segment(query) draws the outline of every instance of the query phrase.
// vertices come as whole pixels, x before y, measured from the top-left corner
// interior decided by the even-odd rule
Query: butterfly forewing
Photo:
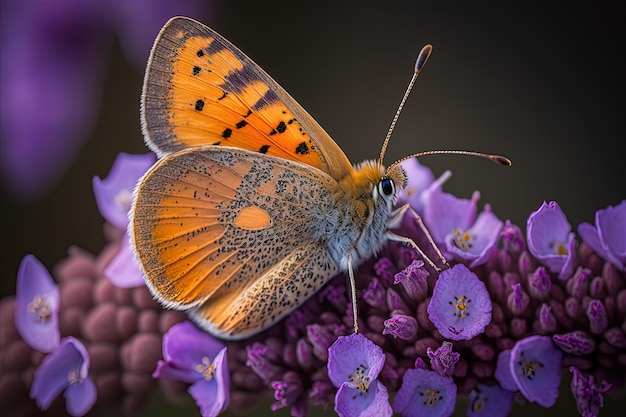
[[[220,146],[208,146],[180,151],[164,157],[146,174],[137,187],[132,216],[132,237],[135,250],[145,272],[147,284],[155,296],[167,306],[182,309],[197,307],[195,316],[216,333],[228,337],[237,337],[242,332],[259,331],[300,304],[336,272],[337,268],[319,236],[332,228],[333,219],[325,225],[326,213],[333,213],[333,193],[338,183],[324,172],[300,163],[240,149]],[[268,301],[254,313],[249,310],[264,299]],[[319,197],[312,201],[311,194]]]
[[[184,148],[206,145],[232,146],[300,162],[322,170],[337,180],[349,174],[352,168],[345,154],[311,116],[268,75],[242,52],[213,30],[191,19],[179,17],[171,19],[164,27],[154,44],[146,74],[142,99],[142,122],[148,145],[161,156]]]

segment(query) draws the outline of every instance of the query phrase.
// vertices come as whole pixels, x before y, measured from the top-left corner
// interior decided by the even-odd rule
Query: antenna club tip
[[[490,159],[500,165],[506,166],[510,166],[512,165],[512,161],[509,159],[503,156],[497,155],[492,155]]]
[[[416,61],[415,68],[415,72],[418,72],[423,68],[427,61],[432,51],[432,45],[428,44],[423,47],[422,48],[420,52]]]

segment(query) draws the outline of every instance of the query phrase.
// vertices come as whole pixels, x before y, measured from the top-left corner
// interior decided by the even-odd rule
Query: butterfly
[[[407,178],[399,161],[385,168],[382,163],[388,136],[379,159],[353,166],[339,146],[285,90],[246,55],[211,28],[187,17],[174,17],[164,25],[153,46],[146,71],[141,102],[141,121],[146,144],[160,158],[136,185],[131,212],[130,233],[134,250],[144,272],[146,284],[156,299],[167,308],[185,311],[198,326],[221,339],[246,339],[279,321],[318,291],[331,277],[345,271],[351,278],[356,331],[354,268],[378,252],[388,240],[398,240],[419,249],[411,239],[393,233],[410,206],[394,207],[395,201]],[[427,59],[431,49],[429,45],[421,51],[413,80]]]

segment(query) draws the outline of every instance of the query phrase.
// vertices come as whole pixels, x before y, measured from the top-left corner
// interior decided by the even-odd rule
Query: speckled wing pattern
[[[297,162],[245,150],[220,146],[207,146],[183,150],[162,158],[144,177],[137,188],[132,213],[131,234],[136,252],[146,275],[148,286],[156,297],[167,306],[190,311],[193,319],[204,328],[221,337],[235,339],[255,333],[273,324],[311,296],[338,270],[323,242],[313,238],[319,231],[324,214],[332,211],[332,194],[337,182],[322,171]],[[311,201],[311,193],[321,196],[318,201]]]
[[[322,170],[338,180],[352,172],[351,164],[341,149],[308,113],[277,83],[242,52],[213,30],[195,20],[177,16],[166,23],[155,42],[150,58],[143,88],[141,117],[142,125],[148,146],[160,156],[185,148],[206,145],[233,146],[304,163]]]

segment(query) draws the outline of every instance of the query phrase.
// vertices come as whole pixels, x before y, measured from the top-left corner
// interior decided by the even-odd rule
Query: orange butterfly
[[[131,238],[151,292],[166,307],[186,311],[199,326],[220,338],[239,339],[253,335],[280,320],[314,294],[333,276],[343,271],[350,274],[354,301],[354,268],[373,255],[390,239],[404,242],[420,250],[410,239],[391,233],[409,207],[393,208],[394,202],[406,179],[399,161],[386,168],[381,164],[387,140],[378,161],[366,161],[354,168],[341,149],[321,127],[284,89],[242,52],[216,32],[191,18],[177,17],[167,22],[154,43],[144,81],[141,118],[147,145],[161,158],[137,184],[131,215]],[[429,45],[422,50],[413,81],[431,52]]]

